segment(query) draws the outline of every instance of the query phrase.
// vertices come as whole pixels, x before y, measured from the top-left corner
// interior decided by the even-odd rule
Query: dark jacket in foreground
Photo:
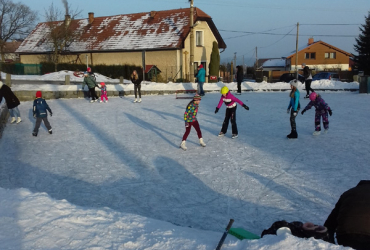
[[[33,107],[33,114],[35,117],[39,117],[42,118],[47,117],[47,109],[52,115],[52,112],[45,100],[46,99],[41,98],[37,98],[34,100]]]
[[[136,80],[132,77],[131,76],[131,80],[134,85],[138,85],[141,84],[142,80],[142,79],[139,75],[138,78]]]
[[[19,100],[8,86],[4,84],[0,80],[0,103],[1,103],[4,96],[8,109],[12,109],[20,105],[20,101]]]
[[[332,234],[337,233],[337,235],[354,234],[365,235],[370,237],[370,181],[366,180],[367,181],[361,180],[357,186],[343,193],[329,216],[324,224]]]

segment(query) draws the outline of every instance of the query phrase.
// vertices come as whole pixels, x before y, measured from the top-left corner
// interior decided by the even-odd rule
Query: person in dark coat
[[[307,93],[305,97],[305,98],[309,98],[310,93],[309,92],[311,89],[311,92],[315,92],[311,87],[312,80],[312,76],[311,71],[308,66],[304,63],[302,64],[304,79],[305,77],[305,88]]]
[[[141,100],[141,85],[142,79],[138,74],[136,70],[135,69],[131,75],[131,80],[134,85],[134,90],[135,98],[134,103],[139,102],[140,104]],[[139,100],[137,100],[137,91],[139,95]]]
[[[334,233],[336,233],[336,238],[339,245],[351,247],[357,250],[370,250],[370,180],[361,180],[356,187],[350,189],[343,193],[340,197],[334,208],[328,217],[324,225],[328,229],[330,242],[334,244]]]
[[[16,122],[17,124],[21,122],[22,121],[21,119],[20,112],[18,108],[18,107],[20,104],[20,102],[13,92],[10,87],[4,84],[3,83],[0,77],[0,103],[1,103],[3,98],[4,98],[11,117],[12,117],[11,122],[12,123]]]
[[[98,86],[94,78],[87,72],[85,72],[84,75],[84,79],[82,85],[82,90],[84,90],[84,86],[87,85],[90,93],[91,98],[92,98],[90,102],[92,103],[98,101],[98,97],[95,90],[95,87],[99,87]]]
[[[37,90],[36,94],[36,98],[33,103],[33,115],[36,120],[35,126],[32,134],[33,136],[37,136],[38,132],[40,126],[42,121],[43,121],[45,125],[48,130],[49,134],[52,134],[52,128],[47,118],[47,111],[49,111],[50,115],[51,116],[52,116],[52,112],[45,99],[42,98],[42,92]]]
[[[236,78],[237,84],[237,94],[240,95],[241,95],[241,84],[243,80],[244,76],[243,67],[239,65],[240,66],[235,67],[237,68]]]

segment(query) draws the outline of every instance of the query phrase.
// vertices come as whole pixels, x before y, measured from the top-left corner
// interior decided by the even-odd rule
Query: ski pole
[[[216,246],[216,250],[220,250],[227,236],[228,232],[230,229],[234,221],[235,220],[231,219],[230,220],[225,230],[225,231],[222,236],[219,242],[217,248]]]

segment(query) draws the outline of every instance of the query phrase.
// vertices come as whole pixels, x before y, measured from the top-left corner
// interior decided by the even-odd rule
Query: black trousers
[[[312,80],[310,78],[309,80],[305,80],[305,87],[307,94],[308,96],[309,94],[310,89],[312,91],[310,92],[315,92],[311,87]]]
[[[137,98],[137,91],[139,95],[139,98],[141,98],[141,84],[136,85],[135,83],[134,85],[134,90],[135,98]]]
[[[350,234],[346,234],[344,235],[337,235],[337,241],[339,245],[351,247],[354,249],[359,250],[370,250],[370,236],[364,235]]]
[[[232,130],[232,134],[238,134],[238,131],[236,121],[236,110],[237,106],[236,106],[232,108],[226,108],[225,118],[222,126],[221,133],[222,131],[225,135],[226,133],[228,128],[229,120],[231,120]]]
[[[98,99],[95,89],[95,87],[93,88],[89,88],[90,96],[92,99],[93,100]]]
[[[293,115],[294,111],[292,107],[291,110],[290,119],[291,129],[292,131],[296,131],[296,123],[295,119],[297,117]]]
[[[241,83],[239,80],[237,83],[237,93],[241,93]]]
[[[47,129],[50,130],[51,128],[51,126],[47,118],[48,117],[37,117],[36,120],[35,126],[33,132],[38,133],[38,131],[42,121],[43,121]]]

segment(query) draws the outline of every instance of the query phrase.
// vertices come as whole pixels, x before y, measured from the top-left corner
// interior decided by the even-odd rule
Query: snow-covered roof
[[[68,49],[71,52],[102,51],[121,51],[151,49],[174,49],[181,48],[185,39],[189,33],[190,13],[190,8],[185,9],[181,9],[147,12],[131,14],[126,14],[104,17],[93,17],[93,21],[90,24],[88,19],[71,20],[70,26],[74,30],[81,32],[79,38],[72,42]],[[39,24],[35,28],[23,42],[17,50],[18,53],[43,53],[52,51],[51,44],[47,39],[50,29],[47,21]],[[211,17],[198,8],[194,8],[194,22],[198,20],[207,21],[207,22],[217,38],[220,48],[226,48],[225,44],[212,21]],[[65,22],[59,21],[55,23],[60,26]]]
[[[263,63],[262,67],[264,68],[271,67],[285,67],[286,65],[286,59],[284,58],[281,58],[277,59],[269,59]]]

